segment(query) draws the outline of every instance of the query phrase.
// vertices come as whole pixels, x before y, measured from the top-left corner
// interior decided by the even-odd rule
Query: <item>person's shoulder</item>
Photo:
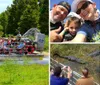
[[[93,80],[95,79],[91,76],[90,76],[86,78],[82,77],[76,81],[78,81],[78,82],[86,80]]]
[[[84,79],[82,77],[77,80],[78,81],[80,81]]]
[[[64,81],[67,85],[69,81],[69,79],[68,78],[64,78],[63,82]]]
[[[69,81],[69,79],[67,78],[61,78],[65,81]]]
[[[52,75],[54,74],[50,75],[52,77],[55,75]]]
[[[75,85],[82,85],[80,83],[80,79],[77,80]]]
[[[81,78],[77,80],[76,83],[77,84],[82,83],[83,82],[83,78]]]
[[[90,29],[87,28],[91,27],[86,23],[85,23],[79,28],[78,32],[82,31],[86,32]]]
[[[83,25],[79,28],[86,28],[90,25],[86,23],[82,24]]]
[[[93,80],[95,79],[91,76],[89,76],[89,79]]]
[[[54,79],[56,77],[54,75],[50,75],[51,79]]]

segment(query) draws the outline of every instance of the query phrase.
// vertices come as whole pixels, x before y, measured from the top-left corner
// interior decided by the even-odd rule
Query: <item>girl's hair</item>
[[[72,21],[75,21],[75,24],[78,24],[79,26],[80,27],[82,23],[82,20],[76,17],[69,17],[67,21],[66,22],[65,26],[63,27],[68,27]]]

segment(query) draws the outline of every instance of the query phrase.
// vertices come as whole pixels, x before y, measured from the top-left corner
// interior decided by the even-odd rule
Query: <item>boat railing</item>
[[[76,81],[83,76],[81,75],[77,72],[76,71],[72,71],[72,76],[68,84],[69,85],[75,85]],[[60,67],[66,66],[64,64],[60,63],[52,58],[50,58],[50,65],[53,69],[55,66],[62,66]],[[94,81],[95,85],[99,85],[96,81],[95,83]],[[65,73],[67,74],[67,70]],[[66,67],[68,67],[67,65]]]

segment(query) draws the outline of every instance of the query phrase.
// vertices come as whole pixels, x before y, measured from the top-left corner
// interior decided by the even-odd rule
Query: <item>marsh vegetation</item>
[[[96,56],[93,57],[89,56],[89,54],[95,51],[96,51],[100,50],[100,45],[98,44],[77,44],[79,45],[75,44],[66,44],[68,45],[61,44],[63,45],[59,44],[57,45],[56,43],[55,45],[51,45],[51,50],[50,54],[51,52],[51,57],[64,64],[67,65],[71,66],[71,68],[81,74],[81,69],[84,67],[88,67],[92,76],[94,77],[95,81],[98,81],[96,82],[100,83],[100,76],[99,78],[100,72],[100,54]],[[67,56],[65,57],[69,56],[73,56],[84,61],[85,62],[87,63],[85,64],[80,64],[76,62],[70,61],[67,59],[61,58],[53,55],[56,53],[57,53],[61,55],[62,56]]]

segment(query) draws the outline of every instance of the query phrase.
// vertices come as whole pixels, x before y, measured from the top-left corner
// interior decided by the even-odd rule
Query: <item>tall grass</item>
[[[54,53],[59,53],[63,56],[67,55],[68,56],[69,56],[73,55],[77,57],[81,57],[84,56],[82,57],[88,56],[86,55],[96,50],[100,50],[100,45],[98,44],[99,45],[95,44],[78,44],[80,45],[74,44],[66,44],[68,45],[64,44],[60,45],[61,44],[52,44],[51,47],[52,50],[49,51],[51,51],[51,55],[52,57]]]

